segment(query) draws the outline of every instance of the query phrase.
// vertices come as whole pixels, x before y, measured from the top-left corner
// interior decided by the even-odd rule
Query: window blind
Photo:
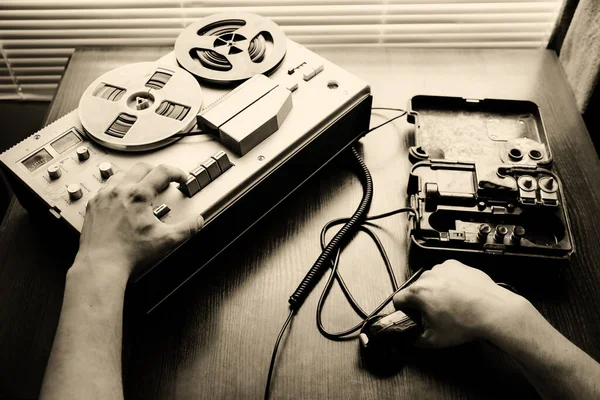
[[[204,16],[233,10],[256,13],[274,20],[289,38],[314,50],[329,46],[340,47],[371,46],[458,48],[533,48],[546,46],[563,2],[558,0],[311,0],[300,2],[293,0],[261,0],[257,1],[227,0],[199,1],[185,0],[1,0],[0,5],[0,99],[51,100],[70,55],[77,47],[152,46],[173,46],[177,36],[185,27]]]

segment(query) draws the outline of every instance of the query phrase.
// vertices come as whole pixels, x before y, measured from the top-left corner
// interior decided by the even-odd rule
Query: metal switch
[[[226,172],[232,165],[227,155],[224,151],[219,151],[214,155],[210,158],[213,158],[217,163],[222,173]]]
[[[200,191],[200,186],[198,182],[194,176],[192,176],[187,179],[185,183],[181,184],[179,184],[179,190],[185,195],[190,198]]]
[[[217,178],[221,175],[221,170],[216,160],[212,158],[209,158],[201,164],[202,166],[203,167],[207,170],[210,177],[211,181],[216,179]]]
[[[195,177],[201,189],[207,186],[211,181],[208,171],[204,168],[204,167],[200,166],[189,172]]]
[[[156,217],[156,218],[160,219],[170,212],[172,210],[165,204],[161,204],[160,206],[156,207],[153,211],[153,212]]]

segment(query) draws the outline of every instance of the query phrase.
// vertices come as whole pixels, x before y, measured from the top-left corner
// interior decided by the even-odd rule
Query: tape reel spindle
[[[235,12],[212,15],[188,26],[179,36],[176,41],[174,50],[178,63],[184,68],[202,81],[218,84],[231,84],[240,83],[258,74],[268,74],[275,70],[284,59],[287,48],[287,40],[282,30],[272,21],[260,16],[248,13]]]
[[[102,145],[113,149],[125,151],[142,151],[155,149],[169,144],[178,139],[172,135],[190,130],[195,124],[202,102],[202,90],[195,78],[186,71],[178,67],[154,62],[145,62],[126,65],[112,70],[98,78],[89,86],[80,99],[79,110],[80,121],[90,137]]]

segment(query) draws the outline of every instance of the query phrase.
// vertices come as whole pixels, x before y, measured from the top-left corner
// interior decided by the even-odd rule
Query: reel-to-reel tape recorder
[[[191,215],[203,215],[205,228],[185,244],[187,257],[176,260],[178,267],[165,270],[160,263],[133,277],[132,287],[145,311],[150,310],[182,284],[331,159],[353,143],[368,129],[372,97],[367,83],[302,46],[288,39],[275,23],[258,15],[235,12],[210,16],[188,26],[176,40],[174,50],[155,62],[126,65],[104,74],[90,85],[81,98],[78,108],[0,155],[3,169],[20,201],[29,211],[47,211],[79,232],[84,221],[86,204],[116,171],[127,170],[140,160],[152,164],[170,164],[190,172],[186,184],[173,184],[158,197],[153,205],[156,217],[169,224]]]

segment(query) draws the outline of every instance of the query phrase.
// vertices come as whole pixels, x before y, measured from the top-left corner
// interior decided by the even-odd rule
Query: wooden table
[[[273,343],[288,311],[287,299],[320,252],[318,237],[322,225],[332,218],[351,215],[361,196],[361,185],[341,163],[334,163],[314,177],[213,263],[153,313],[139,321],[128,321],[131,337],[130,356],[124,364],[126,397],[147,399],[256,398],[262,397]],[[434,94],[478,98],[532,99],[540,106],[556,161],[555,168],[564,181],[577,250],[559,289],[531,300],[558,330],[595,358],[600,360],[600,233],[600,164],[555,54],[544,50],[478,50],[328,49],[318,53],[371,83],[375,106],[404,107],[414,94]],[[272,398],[497,398],[536,396],[513,362],[489,344],[475,343],[441,351],[424,353],[392,376],[380,377],[361,367],[357,341],[333,342],[321,337],[314,322],[317,293],[313,293],[296,317],[281,347],[272,388]],[[53,229],[28,216],[17,201],[13,201],[0,229],[0,398],[33,398],[37,397],[59,315],[66,271],[76,251],[76,242],[53,234]],[[376,182],[371,214],[404,206],[408,168],[407,149],[412,140],[411,126],[402,119],[364,138],[360,148]],[[170,49],[80,50],[74,54],[49,113],[48,123],[76,107],[85,87],[100,74],[123,64],[156,59]],[[351,289],[364,307],[370,310],[390,293],[390,285],[374,245],[360,234],[343,254],[341,268]],[[406,273],[406,220],[401,215],[382,222],[379,232],[399,277]],[[335,287],[323,315],[328,327],[335,330],[354,325],[358,320]],[[383,122],[394,112],[375,112],[371,124]]]

